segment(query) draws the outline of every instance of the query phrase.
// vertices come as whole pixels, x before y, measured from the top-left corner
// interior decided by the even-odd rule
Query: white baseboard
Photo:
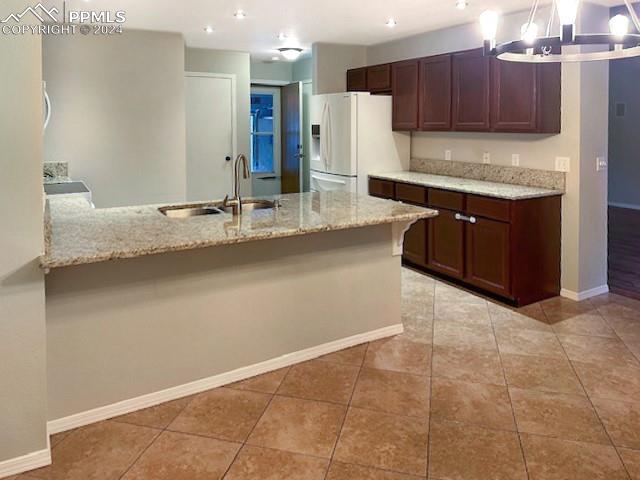
[[[623,203],[615,202],[610,202],[607,204],[611,207],[623,208],[625,209],[640,210],[640,205]]]
[[[185,384],[90,410],[69,416],[49,421],[47,425],[50,434],[58,433],[125,414],[198,393],[272,371],[364,343],[400,334],[403,332],[403,324],[397,324],[392,326],[353,336],[289,354],[263,362]]]
[[[51,464],[51,452],[49,444],[46,449],[30,453],[23,456],[0,462],[0,478],[3,478],[47,466]]]
[[[598,287],[588,290],[580,292],[576,292],[566,289],[562,289],[560,294],[562,297],[570,299],[576,301],[582,301],[594,297],[605,294],[609,292],[609,285],[603,285]]]

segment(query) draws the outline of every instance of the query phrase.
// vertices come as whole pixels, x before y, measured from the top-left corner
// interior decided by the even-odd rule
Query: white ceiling
[[[188,46],[230,50],[249,51],[255,59],[268,59],[277,54],[276,49],[283,46],[303,47],[308,52],[313,42],[324,42],[371,45],[449,26],[476,21],[480,13],[487,8],[494,8],[506,13],[530,8],[532,0],[469,0],[470,6],[463,12],[455,8],[455,0],[205,0],[68,0],[67,8],[87,10],[125,10],[127,15],[126,27],[140,29],[182,32]],[[243,20],[237,20],[233,15],[238,8],[244,10],[248,16]],[[390,16],[397,20],[396,28],[389,28],[384,24]],[[286,32],[292,39],[282,42],[277,39],[278,32]],[[622,3],[622,0],[601,0],[597,3],[610,4]],[[205,33],[204,27],[210,25],[216,30],[211,34]],[[54,0],[45,3],[61,3]]]

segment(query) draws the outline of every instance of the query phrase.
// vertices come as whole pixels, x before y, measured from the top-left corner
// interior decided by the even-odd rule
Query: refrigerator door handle
[[[325,170],[327,165],[326,158],[326,117],[327,105],[325,102],[323,106],[321,118],[320,133],[320,158],[321,162],[325,165]]]
[[[329,103],[326,104],[327,109],[326,120],[325,134],[326,140],[326,153],[325,151],[326,159],[326,163],[325,161],[327,171],[329,171],[332,163],[332,119],[331,108]]]

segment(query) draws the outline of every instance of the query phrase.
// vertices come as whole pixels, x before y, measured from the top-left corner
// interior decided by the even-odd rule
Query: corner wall
[[[44,277],[37,260],[43,249],[42,135],[41,39],[37,36],[2,36],[0,43],[0,61],[3,67],[0,73],[0,146],[0,173],[5,181],[0,192],[0,341],[0,476],[18,473],[17,469],[34,468],[46,464],[49,459],[46,425],[47,406]],[[0,19],[24,8],[24,2],[16,0],[4,0],[0,5]]]

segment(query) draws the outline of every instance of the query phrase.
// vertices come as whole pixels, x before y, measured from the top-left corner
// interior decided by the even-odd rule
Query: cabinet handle
[[[476,224],[478,222],[477,221],[476,217],[472,216],[466,216],[459,213],[455,213],[455,219],[459,221],[462,221],[467,222],[472,224]]]

